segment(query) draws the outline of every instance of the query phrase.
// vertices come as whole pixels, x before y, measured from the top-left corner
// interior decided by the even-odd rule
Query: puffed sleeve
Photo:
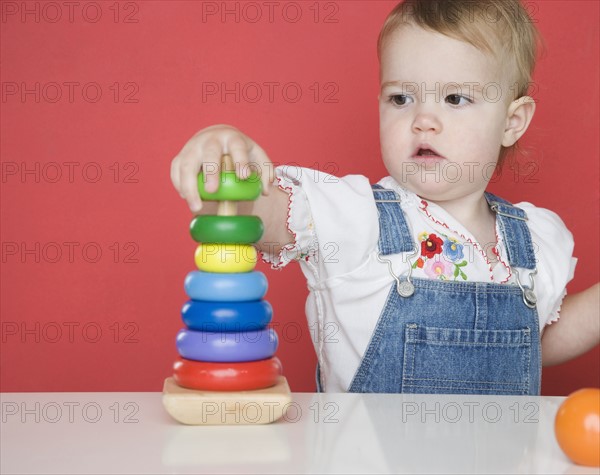
[[[262,258],[274,268],[280,268],[292,261],[311,262],[319,280],[341,275],[350,272],[366,261],[368,254],[376,247],[379,232],[377,212],[369,180],[362,175],[349,175],[340,178],[320,171],[301,167],[283,165],[275,168],[278,186],[289,194],[287,225],[289,231],[294,237],[294,242],[283,247],[278,255],[266,252],[262,252]]]
[[[529,226],[532,236],[533,244],[536,255],[538,272],[535,278],[535,286],[538,299],[538,312],[540,320],[540,326],[551,323],[559,318],[559,313],[562,302],[566,294],[566,286],[572,280],[577,260],[573,255],[574,243],[572,234],[558,215],[550,210],[537,207],[530,203],[524,202],[516,205],[521,208],[527,213]]]

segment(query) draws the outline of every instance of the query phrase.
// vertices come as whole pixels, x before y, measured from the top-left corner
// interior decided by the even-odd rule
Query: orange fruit
[[[559,445],[565,454],[576,464],[595,467],[600,466],[600,389],[594,388],[583,388],[569,395],[559,408],[555,420],[555,434]]]

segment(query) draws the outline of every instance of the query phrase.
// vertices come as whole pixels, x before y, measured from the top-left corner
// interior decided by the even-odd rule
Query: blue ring
[[[190,330],[210,332],[240,332],[264,329],[271,321],[273,312],[271,304],[265,300],[246,302],[210,302],[190,300],[182,307],[181,314],[183,322]]]
[[[235,362],[252,361],[269,358],[274,355],[278,345],[278,338],[276,333],[271,327],[260,331],[238,332],[202,332],[185,329],[179,331],[176,338],[176,346],[181,357],[197,361],[220,362]]]
[[[268,284],[266,276],[261,272],[257,271],[227,274],[223,273],[213,273],[198,271],[192,271],[186,276],[184,285],[185,291],[190,299],[204,301],[236,302],[247,301],[253,301],[262,299],[267,292]]]

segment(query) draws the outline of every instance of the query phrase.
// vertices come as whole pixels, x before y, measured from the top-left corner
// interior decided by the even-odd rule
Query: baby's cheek
[[[382,126],[380,129],[380,140],[381,148],[384,160],[394,148],[394,137],[392,133],[387,129]]]
[[[485,162],[490,160],[489,157],[494,155],[499,148],[500,140],[497,133],[489,128],[495,126],[485,121],[479,121],[470,127],[471,132],[467,134],[462,134],[462,150],[471,155],[477,156],[479,162]]]
[[[381,142],[381,152],[383,161],[387,169],[391,171],[390,169],[398,165],[402,157],[401,156],[402,147],[398,140],[393,137],[389,137]]]
[[[400,121],[396,120],[389,119],[382,117],[380,121],[380,135],[381,143],[387,146],[396,146],[401,144],[404,130],[404,125]]]

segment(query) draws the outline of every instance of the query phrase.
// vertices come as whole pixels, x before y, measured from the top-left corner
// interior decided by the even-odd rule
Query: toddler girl
[[[298,260],[311,290],[305,307],[310,326],[320,330],[313,338],[318,358],[317,383],[320,391],[503,394],[540,394],[543,342],[554,363],[581,353],[598,343],[598,311],[586,320],[570,318],[566,333],[541,339],[546,325],[556,321],[575,267],[572,236],[556,213],[525,202],[512,204],[485,191],[491,176],[529,127],[535,111],[535,102],[526,94],[536,59],[537,31],[519,1],[406,1],[392,11],[381,30],[378,46],[381,90],[379,98],[381,155],[389,175],[372,186],[366,177],[355,175],[339,178],[307,168],[281,166],[274,169],[263,148],[232,126],[218,125],[202,130],[191,139],[173,161],[171,175],[174,185],[195,213],[215,213],[215,203],[200,203],[195,177],[204,170],[207,191],[217,190],[220,158],[225,153],[231,155],[242,180],[253,168],[261,171],[265,192],[258,201],[242,205],[241,212],[261,216],[266,232],[257,246],[264,259],[277,269]],[[597,301],[597,287],[577,304],[587,306]]]

